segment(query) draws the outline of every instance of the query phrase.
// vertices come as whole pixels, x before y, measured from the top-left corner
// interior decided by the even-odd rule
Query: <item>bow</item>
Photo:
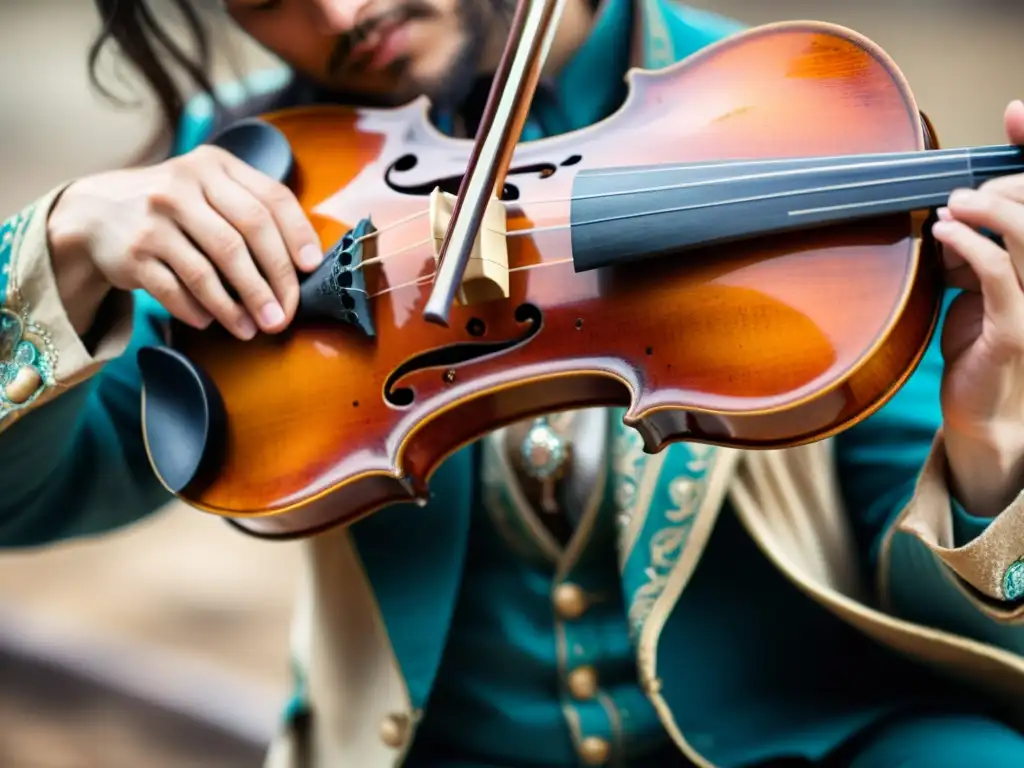
[[[424,311],[424,320],[447,327],[449,312],[469,261],[487,205],[495,198],[500,198],[513,153],[521,135],[539,79],[564,7],[565,0],[519,0],[507,43],[493,81],[472,152],[439,253],[439,262],[433,287]]]

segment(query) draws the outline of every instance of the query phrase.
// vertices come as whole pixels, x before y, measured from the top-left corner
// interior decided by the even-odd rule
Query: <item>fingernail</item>
[[[238,331],[245,340],[250,340],[256,335],[257,329],[251,318],[246,315],[238,321]]]
[[[949,221],[953,219],[953,217],[948,207],[941,207],[937,209],[937,216],[939,220],[945,221]]]
[[[948,234],[952,229],[952,223],[947,221],[939,221],[933,224],[932,229],[933,236],[940,238],[943,236]]]
[[[269,302],[260,309],[259,315],[262,324],[267,327],[275,327],[285,320],[285,316],[283,310],[277,302]]]
[[[302,248],[299,253],[299,258],[300,266],[305,269],[311,270],[319,266],[323,259],[323,253],[319,247],[313,245],[309,245]]]

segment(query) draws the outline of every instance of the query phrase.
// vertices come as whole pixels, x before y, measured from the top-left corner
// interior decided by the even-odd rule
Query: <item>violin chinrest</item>
[[[294,157],[288,140],[280,130],[267,122],[256,118],[247,118],[234,123],[215,136],[210,143],[223,149],[278,182],[287,183],[291,176],[294,165]]]
[[[164,485],[175,494],[200,487],[216,472],[223,456],[226,415],[223,401],[217,388],[205,373],[181,353],[167,347],[144,347],[139,350],[137,359],[143,381],[145,402],[144,425],[147,447],[152,465]]]

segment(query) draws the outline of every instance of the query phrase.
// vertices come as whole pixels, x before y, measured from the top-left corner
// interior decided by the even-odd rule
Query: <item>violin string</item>
[[[876,181],[859,182],[778,193],[771,193],[723,201],[716,201],[653,211],[642,211],[595,220],[512,230],[504,233],[489,229],[485,230],[508,237],[531,235],[539,232],[563,230],[592,223],[621,220],[665,213],[679,212],[746,202],[755,202],[782,197],[858,188],[866,186],[912,181],[930,180],[958,175],[955,171]],[[354,267],[353,272],[371,264],[380,263],[431,243],[434,238],[428,237],[386,254],[369,258]],[[357,238],[355,242],[360,243],[429,215],[429,209],[414,213]],[[432,281],[436,274],[436,265],[433,273],[368,295],[369,300],[390,292]],[[730,179],[695,182],[644,190],[634,190],[638,192],[669,190],[739,180],[742,176]],[[559,265],[572,262],[572,257],[510,268],[509,273]],[[887,202],[914,199],[915,198],[899,198],[873,200],[870,204],[879,205]],[[630,191],[618,191],[596,194],[588,197],[602,197],[626,194]],[[570,198],[529,203],[534,205],[552,202],[572,202]],[[935,195],[917,196],[926,199]]]
[[[429,209],[418,211],[404,218],[391,223],[357,238],[353,241],[355,245],[369,239],[375,238],[380,234],[427,215],[429,214]]]
[[[424,239],[410,244],[386,254],[369,258],[363,261],[358,265],[354,267],[352,271],[356,271],[366,266],[382,262],[409,251],[423,246],[428,245],[432,242],[432,238],[424,238]]]
[[[394,291],[431,282],[436,275],[436,269],[435,272],[394,286],[390,286],[375,293],[368,295],[368,299],[374,299]]]
[[[826,159],[836,161],[833,165],[812,166],[808,168],[779,171],[751,175],[746,178],[763,178],[825,171],[829,172],[854,169],[902,165],[929,164],[945,161],[964,161],[971,164],[979,160],[1008,158],[1020,154],[1021,150],[1015,147],[980,150],[970,148],[911,152],[895,158],[885,153],[839,156],[828,158],[803,157],[751,159],[702,162],[684,162],[676,164],[658,164],[639,167],[612,167],[586,170],[586,175],[604,177],[699,169],[703,170],[728,167],[761,166],[784,164],[806,160]],[[858,158],[878,158],[869,162],[849,162]]]
[[[920,181],[927,181],[963,175],[955,170],[937,173],[898,177],[894,179],[873,180],[799,189],[667,208],[638,211],[590,220],[511,230],[504,232],[491,229],[484,230],[509,237],[527,236],[537,233],[565,230],[590,225],[625,220],[647,216],[682,212],[745,203],[755,203],[775,199],[827,192],[845,191],[866,187]],[[742,176],[723,179],[714,179],[655,187],[618,190],[582,196],[529,201],[520,204],[532,206],[555,203],[563,203],[583,199],[599,199],[630,194],[671,191],[775,176],[777,173]],[[429,215],[428,209],[416,212],[364,235],[355,241],[362,242]],[[405,247],[400,251],[369,259],[364,264],[375,263],[390,258],[399,253],[430,242],[432,238]],[[900,197],[875,199],[864,205],[882,205],[892,202],[900,202],[911,198]],[[841,170],[851,166],[845,165],[823,166],[812,169],[817,173]],[[1024,164],[1006,167],[1003,171],[1009,173],[1024,171]],[[985,158],[984,154],[975,154],[972,159]],[[1009,153],[989,153],[994,157]],[[666,170],[660,166],[649,171]],[[934,195],[922,195],[923,200]]]
[[[569,257],[567,258],[559,259],[547,261],[511,268],[507,271],[511,273],[536,269],[572,263],[573,259]]]
[[[367,299],[373,299],[394,291],[431,282],[436,275],[437,269],[433,273],[393,286],[387,288],[372,294],[367,295]],[[509,273],[523,272],[548,267],[571,263],[572,258],[565,258],[549,261],[541,262],[508,269]]]
[[[659,186],[618,190],[586,195],[528,200],[520,204],[531,206],[571,202],[584,199],[602,199],[608,197],[665,191],[781,177],[800,174],[825,173],[882,166],[928,163],[951,160],[965,160],[970,166],[978,160],[1006,158],[1020,153],[1014,148],[982,152],[967,150],[950,150],[943,154],[924,152],[906,158],[865,163],[838,163],[830,165],[721,178]],[[636,168],[586,169],[587,176],[639,175],[643,174],[687,170],[789,163],[804,157],[754,160],[664,165]],[[845,185],[834,185],[833,189],[842,190],[854,187],[935,179],[959,175],[956,171],[926,174]],[[427,215],[428,210],[419,211],[359,238],[358,242]],[[1024,170],[1024,163],[1007,167],[1006,173],[1014,173]],[[798,189],[792,194],[802,194]],[[525,230],[516,230],[520,235]]]
[[[992,152],[963,156],[957,155],[870,163],[847,163],[751,174],[645,187],[631,188],[566,197],[526,201],[526,205],[538,205],[589,200],[628,195],[671,191],[769,179],[805,174],[818,174],[871,168],[876,166],[897,165],[908,163],[918,163],[925,159],[931,161],[963,159],[968,162],[968,171],[972,161],[1011,156],[1012,152]],[[618,168],[586,170],[588,176],[608,177],[619,175],[635,175],[699,169],[742,167],[746,165],[766,164],[776,162],[791,162],[795,159],[788,159],[697,164],[665,165],[627,169]],[[912,181],[925,181],[962,175],[962,170],[921,174],[801,190],[781,194],[804,194],[817,191],[844,190],[858,187],[894,184]],[[1024,164],[1008,166],[1008,173],[1024,171]],[[733,201],[724,201],[720,204],[728,204]]]
[[[776,199],[794,198],[805,195],[847,191],[865,187],[934,180],[963,175],[955,171],[877,180],[831,185],[755,195],[737,198],[631,212],[588,220],[508,231],[507,236],[523,236],[541,232],[556,231],[597,224],[672,213],[676,213],[748,203],[756,203]],[[711,180],[635,190],[622,190],[577,197],[573,199],[598,199],[626,194],[638,194],[656,191],[671,191],[691,187],[706,186],[715,183],[745,180],[742,176],[729,179]],[[936,192],[931,194],[909,197],[875,198],[870,201],[848,205],[844,207],[861,207],[876,206],[919,199],[923,201],[946,193]],[[1006,173],[1024,172],[1024,164],[1006,168]]]

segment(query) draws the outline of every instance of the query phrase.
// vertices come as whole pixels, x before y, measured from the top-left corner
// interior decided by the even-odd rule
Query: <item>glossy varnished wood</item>
[[[229,418],[228,457],[212,484],[186,502],[232,518],[259,535],[294,535],[357,518],[388,502],[424,496],[429,473],[450,453],[490,429],[538,412],[590,405],[622,405],[652,451],[680,438],[755,448],[791,445],[829,435],[874,411],[902,384],[922,354],[937,317],[941,278],[931,250],[925,252],[909,217],[681,254],[620,269],[574,273],[567,225],[573,174],[581,169],[669,162],[917,150],[926,146],[914,97],[893,64],[867,41],[834,26],[787,23],[743,34],[660,73],[631,73],[629,101],[614,117],[576,134],[520,145],[509,178],[521,197],[509,205],[509,228],[542,230],[508,238],[512,299],[453,309],[447,330],[421,319],[434,267],[425,195],[400,195],[384,184],[385,169],[402,154],[419,158],[404,184],[457,175],[463,170],[473,144],[443,137],[427,125],[422,102],[394,111],[355,111],[344,108],[299,109],[267,117],[291,141],[298,168],[296,191],[328,246],[366,215],[381,232],[368,254],[384,258],[365,269],[378,335],[371,341],[346,326],[300,325],[281,335],[241,343],[216,330],[199,333],[176,325],[171,343],[206,370],[223,395]],[[525,334],[514,313],[523,304],[540,309],[543,327],[526,344],[467,364],[410,373],[398,383],[415,391],[413,405],[397,409],[382,398],[387,377],[410,357],[455,343],[494,342]],[[517,167],[552,163],[552,174],[516,174]],[[473,318],[484,322],[484,336],[469,333]]]

